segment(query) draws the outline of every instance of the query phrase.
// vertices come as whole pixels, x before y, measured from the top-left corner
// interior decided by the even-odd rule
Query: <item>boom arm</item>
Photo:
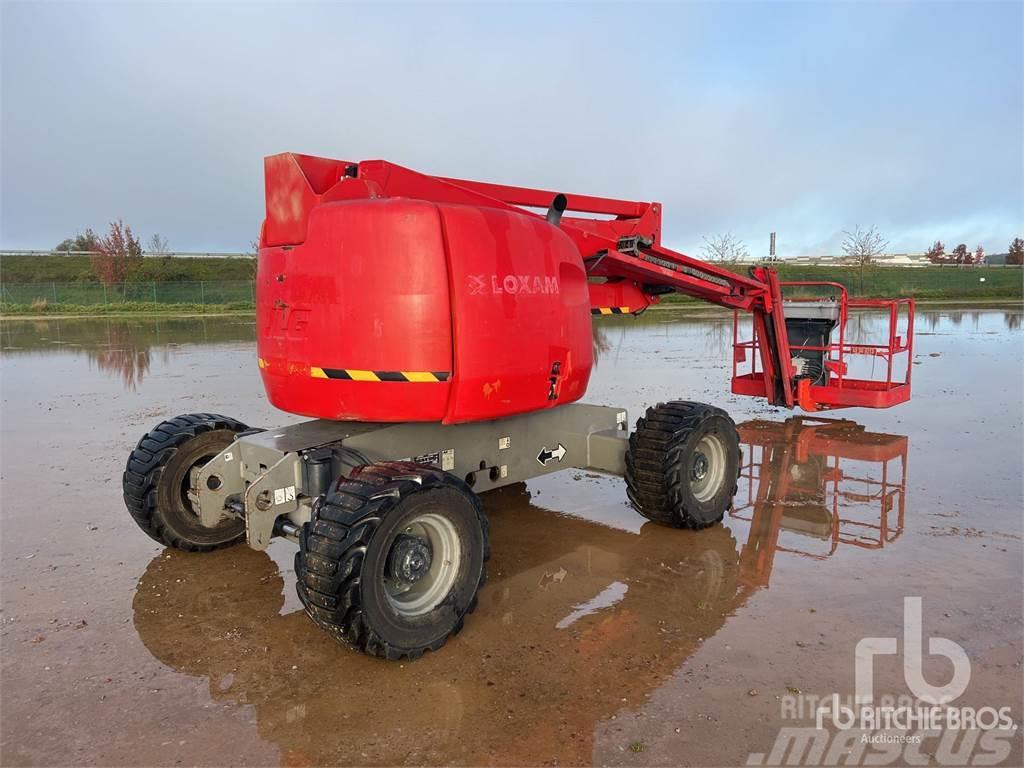
[[[730,271],[661,246],[661,205],[656,202],[647,203],[571,194],[565,196],[567,210],[615,217],[607,220],[562,216],[559,225],[574,240],[582,255],[589,275],[607,281],[591,285],[592,312],[607,309],[636,313],[656,302],[662,293],[676,292],[736,310],[751,311],[759,338],[769,341],[759,346],[768,402],[789,407],[794,405],[793,376],[779,281],[774,269],[757,267],[749,279]],[[554,191],[530,189],[455,179],[441,178],[438,182],[489,197],[493,204],[542,208],[550,206],[557,195]]]

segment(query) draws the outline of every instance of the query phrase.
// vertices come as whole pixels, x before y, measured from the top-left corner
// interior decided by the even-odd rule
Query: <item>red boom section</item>
[[[774,270],[758,266],[748,278],[661,245],[662,205],[426,175],[382,160],[351,162],[287,153],[266,158],[267,213],[262,232],[258,287],[261,363],[272,402],[289,411],[330,418],[464,421],[504,416],[573,401],[583,395],[591,367],[589,314],[639,313],[671,291],[753,314],[754,340],[748,346],[760,364],[733,390],[765,397],[773,404],[815,408],[893,404],[892,386],[886,400],[847,397],[858,385],[802,384],[790,349],[780,283]],[[412,380],[423,387],[364,386]]]

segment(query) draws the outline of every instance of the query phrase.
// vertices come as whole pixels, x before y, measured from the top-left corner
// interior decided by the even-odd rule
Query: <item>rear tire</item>
[[[702,403],[675,401],[648,408],[645,417],[640,418],[630,439],[626,459],[627,496],[639,513],[651,521],[678,528],[701,529],[721,521],[735,494],[739,460],[739,442],[734,422],[725,411]]]
[[[295,561],[298,596],[312,620],[339,642],[366,653],[391,660],[419,658],[425,650],[436,650],[461,629],[466,616],[476,607],[478,591],[485,581],[489,547],[487,522],[478,498],[462,480],[437,469],[407,462],[390,462],[359,467],[347,478],[340,479],[315,509],[311,522],[304,524]]]
[[[248,429],[245,425],[231,418],[214,414],[186,414],[163,422],[143,437],[130,455],[122,479],[125,504],[133,519],[146,534],[161,544],[187,552],[204,552],[232,545],[245,536],[245,520],[231,518],[223,519],[214,529],[203,526],[186,496],[191,468],[204,464],[230,445],[239,433]]]

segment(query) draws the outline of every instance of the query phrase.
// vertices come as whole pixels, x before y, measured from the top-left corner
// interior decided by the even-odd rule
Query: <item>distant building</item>
[[[843,255],[822,255],[787,257],[777,260],[784,264],[815,266],[855,266],[859,264],[857,258]],[[924,254],[902,253],[888,253],[877,256],[871,262],[874,266],[922,267],[929,266],[930,262]]]

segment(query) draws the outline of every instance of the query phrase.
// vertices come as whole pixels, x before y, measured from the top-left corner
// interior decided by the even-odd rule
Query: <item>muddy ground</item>
[[[802,697],[853,692],[855,646],[864,637],[903,637],[903,597],[922,596],[924,635],[947,638],[965,648],[972,676],[957,706],[1010,708],[1017,724],[1022,716],[1022,313],[1018,308],[919,312],[913,402],[890,411],[849,411],[853,424],[825,425],[728,394],[731,320],[660,313],[602,321],[594,343],[600,356],[587,400],[628,407],[634,419],[643,405],[679,396],[724,405],[741,426],[745,465],[734,509],[722,525],[695,534],[647,525],[627,504],[621,480],[573,470],[483,496],[494,544],[489,580],[466,629],[439,652],[412,663],[387,663],[344,650],[316,629],[297,607],[290,543],[276,540],[267,555],[240,547],[202,556],[165,550],[136,530],[120,499],[120,472],[132,444],[155,423],[182,412],[218,411],[262,427],[292,421],[265,403],[256,369],[251,319],[17,321],[0,323],[2,507],[0,550],[0,762],[4,765],[743,765],[751,754],[770,753],[781,726],[808,725],[784,717],[784,706]],[[888,695],[908,692],[898,655],[876,660],[874,690]],[[914,751],[894,753],[895,762],[948,763],[940,738],[930,736]],[[923,674],[937,686],[951,676],[949,662],[926,654]],[[1022,764],[1019,729],[995,753],[1003,765]],[[878,331],[879,317],[855,319],[857,335]],[[961,762],[992,755],[976,745]]]

